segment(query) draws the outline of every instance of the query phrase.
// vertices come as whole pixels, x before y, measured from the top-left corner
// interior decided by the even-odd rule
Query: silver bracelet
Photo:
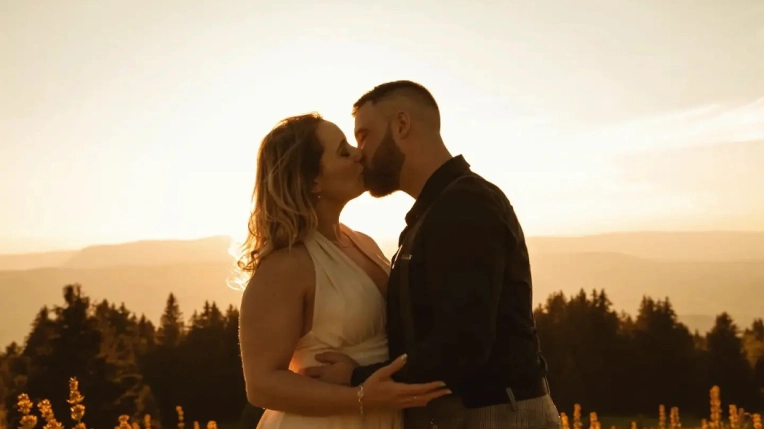
[[[364,392],[364,388],[363,384],[360,384],[358,390],[357,395],[359,406],[360,414],[363,422],[364,420],[365,422],[365,417],[363,405]]]

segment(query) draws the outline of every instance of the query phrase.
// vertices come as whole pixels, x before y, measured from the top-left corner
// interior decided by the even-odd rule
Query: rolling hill
[[[66,251],[45,252],[35,253],[9,254],[0,255],[0,270],[20,270],[44,267],[57,267],[61,266],[77,254],[80,251],[72,250]]]
[[[195,240],[146,240],[127,243],[92,246],[79,250],[37,253],[15,254],[0,255],[0,270],[23,270],[37,268],[74,268],[87,269],[120,266],[150,266],[197,262],[227,262],[230,258],[228,251],[231,241],[230,237],[216,236]]]
[[[719,261],[764,260],[764,232],[718,232],[620,232],[572,237],[549,237],[541,236],[528,238],[528,248],[533,253],[570,253],[593,252],[621,253],[649,259],[691,261]]]
[[[758,254],[757,240],[764,242],[764,234],[753,233],[756,239],[734,233],[735,237],[714,233],[669,234],[669,238],[651,232],[649,239],[635,234],[565,238],[533,238],[529,240],[533,267],[535,301],[540,304],[553,292],[575,293],[579,290],[605,289],[616,307],[634,314],[643,295],[655,297],[670,297],[681,319],[693,329],[708,330],[718,312],[728,311],[742,327],[749,325],[752,319],[764,315],[764,253]],[[234,262],[227,252],[230,242],[225,236],[199,240],[147,241],[106,246],[95,246],[69,253],[57,251],[48,261],[38,255],[0,256],[0,285],[6,298],[0,301],[0,345],[23,340],[37,311],[41,306],[60,304],[63,285],[78,282],[92,299],[107,299],[112,302],[124,302],[129,309],[157,321],[169,292],[175,293],[186,316],[200,308],[205,300],[215,301],[222,307],[238,304],[240,293],[226,285]],[[750,243],[751,257],[734,258],[739,252],[733,249],[726,253],[719,250],[718,240],[733,246],[732,239]],[[686,259],[680,249],[702,247]],[[29,267],[47,261],[52,264],[47,267]],[[613,250],[618,242],[624,243],[618,251]],[[9,263],[15,260],[18,265],[14,270]],[[390,247],[382,243],[388,254],[392,253]]]

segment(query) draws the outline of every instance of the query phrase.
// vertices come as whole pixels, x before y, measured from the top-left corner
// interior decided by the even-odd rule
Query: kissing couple
[[[441,119],[437,102],[426,88],[409,80],[381,84],[359,98],[353,105],[355,148],[339,128],[316,113],[290,117],[279,122],[264,138],[259,149],[249,233],[237,265],[248,280],[241,302],[240,343],[248,403],[266,409],[256,429],[457,429],[560,429],[559,413],[551,398],[533,316],[531,271],[525,237],[510,202],[499,188],[473,172],[462,156],[451,156],[440,135]],[[376,198],[401,190],[414,198],[395,256],[389,261],[372,238],[339,222],[341,211],[349,201],[367,191]]]

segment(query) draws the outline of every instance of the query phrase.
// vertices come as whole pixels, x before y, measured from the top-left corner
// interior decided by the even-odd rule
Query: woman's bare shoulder
[[[244,292],[244,301],[247,295],[258,295],[266,291],[273,293],[283,292],[287,293],[304,292],[314,285],[315,279],[313,261],[304,245],[299,244],[289,249],[280,249],[273,252],[263,259],[249,282]]]

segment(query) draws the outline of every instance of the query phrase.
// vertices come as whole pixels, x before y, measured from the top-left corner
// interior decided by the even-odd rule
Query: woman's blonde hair
[[[253,207],[248,222],[248,235],[241,248],[241,255],[236,264],[248,282],[264,258],[274,251],[283,248],[289,248],[305,239],[307,234],[316,229],[317,221],[315,207],[316,198],[311,191],[315,180],[319,176],[323,146],[317,134],[317,129],[323,119],[317,112],[282,119],[263,139],[258,152],[255,183],[252,198]]]

